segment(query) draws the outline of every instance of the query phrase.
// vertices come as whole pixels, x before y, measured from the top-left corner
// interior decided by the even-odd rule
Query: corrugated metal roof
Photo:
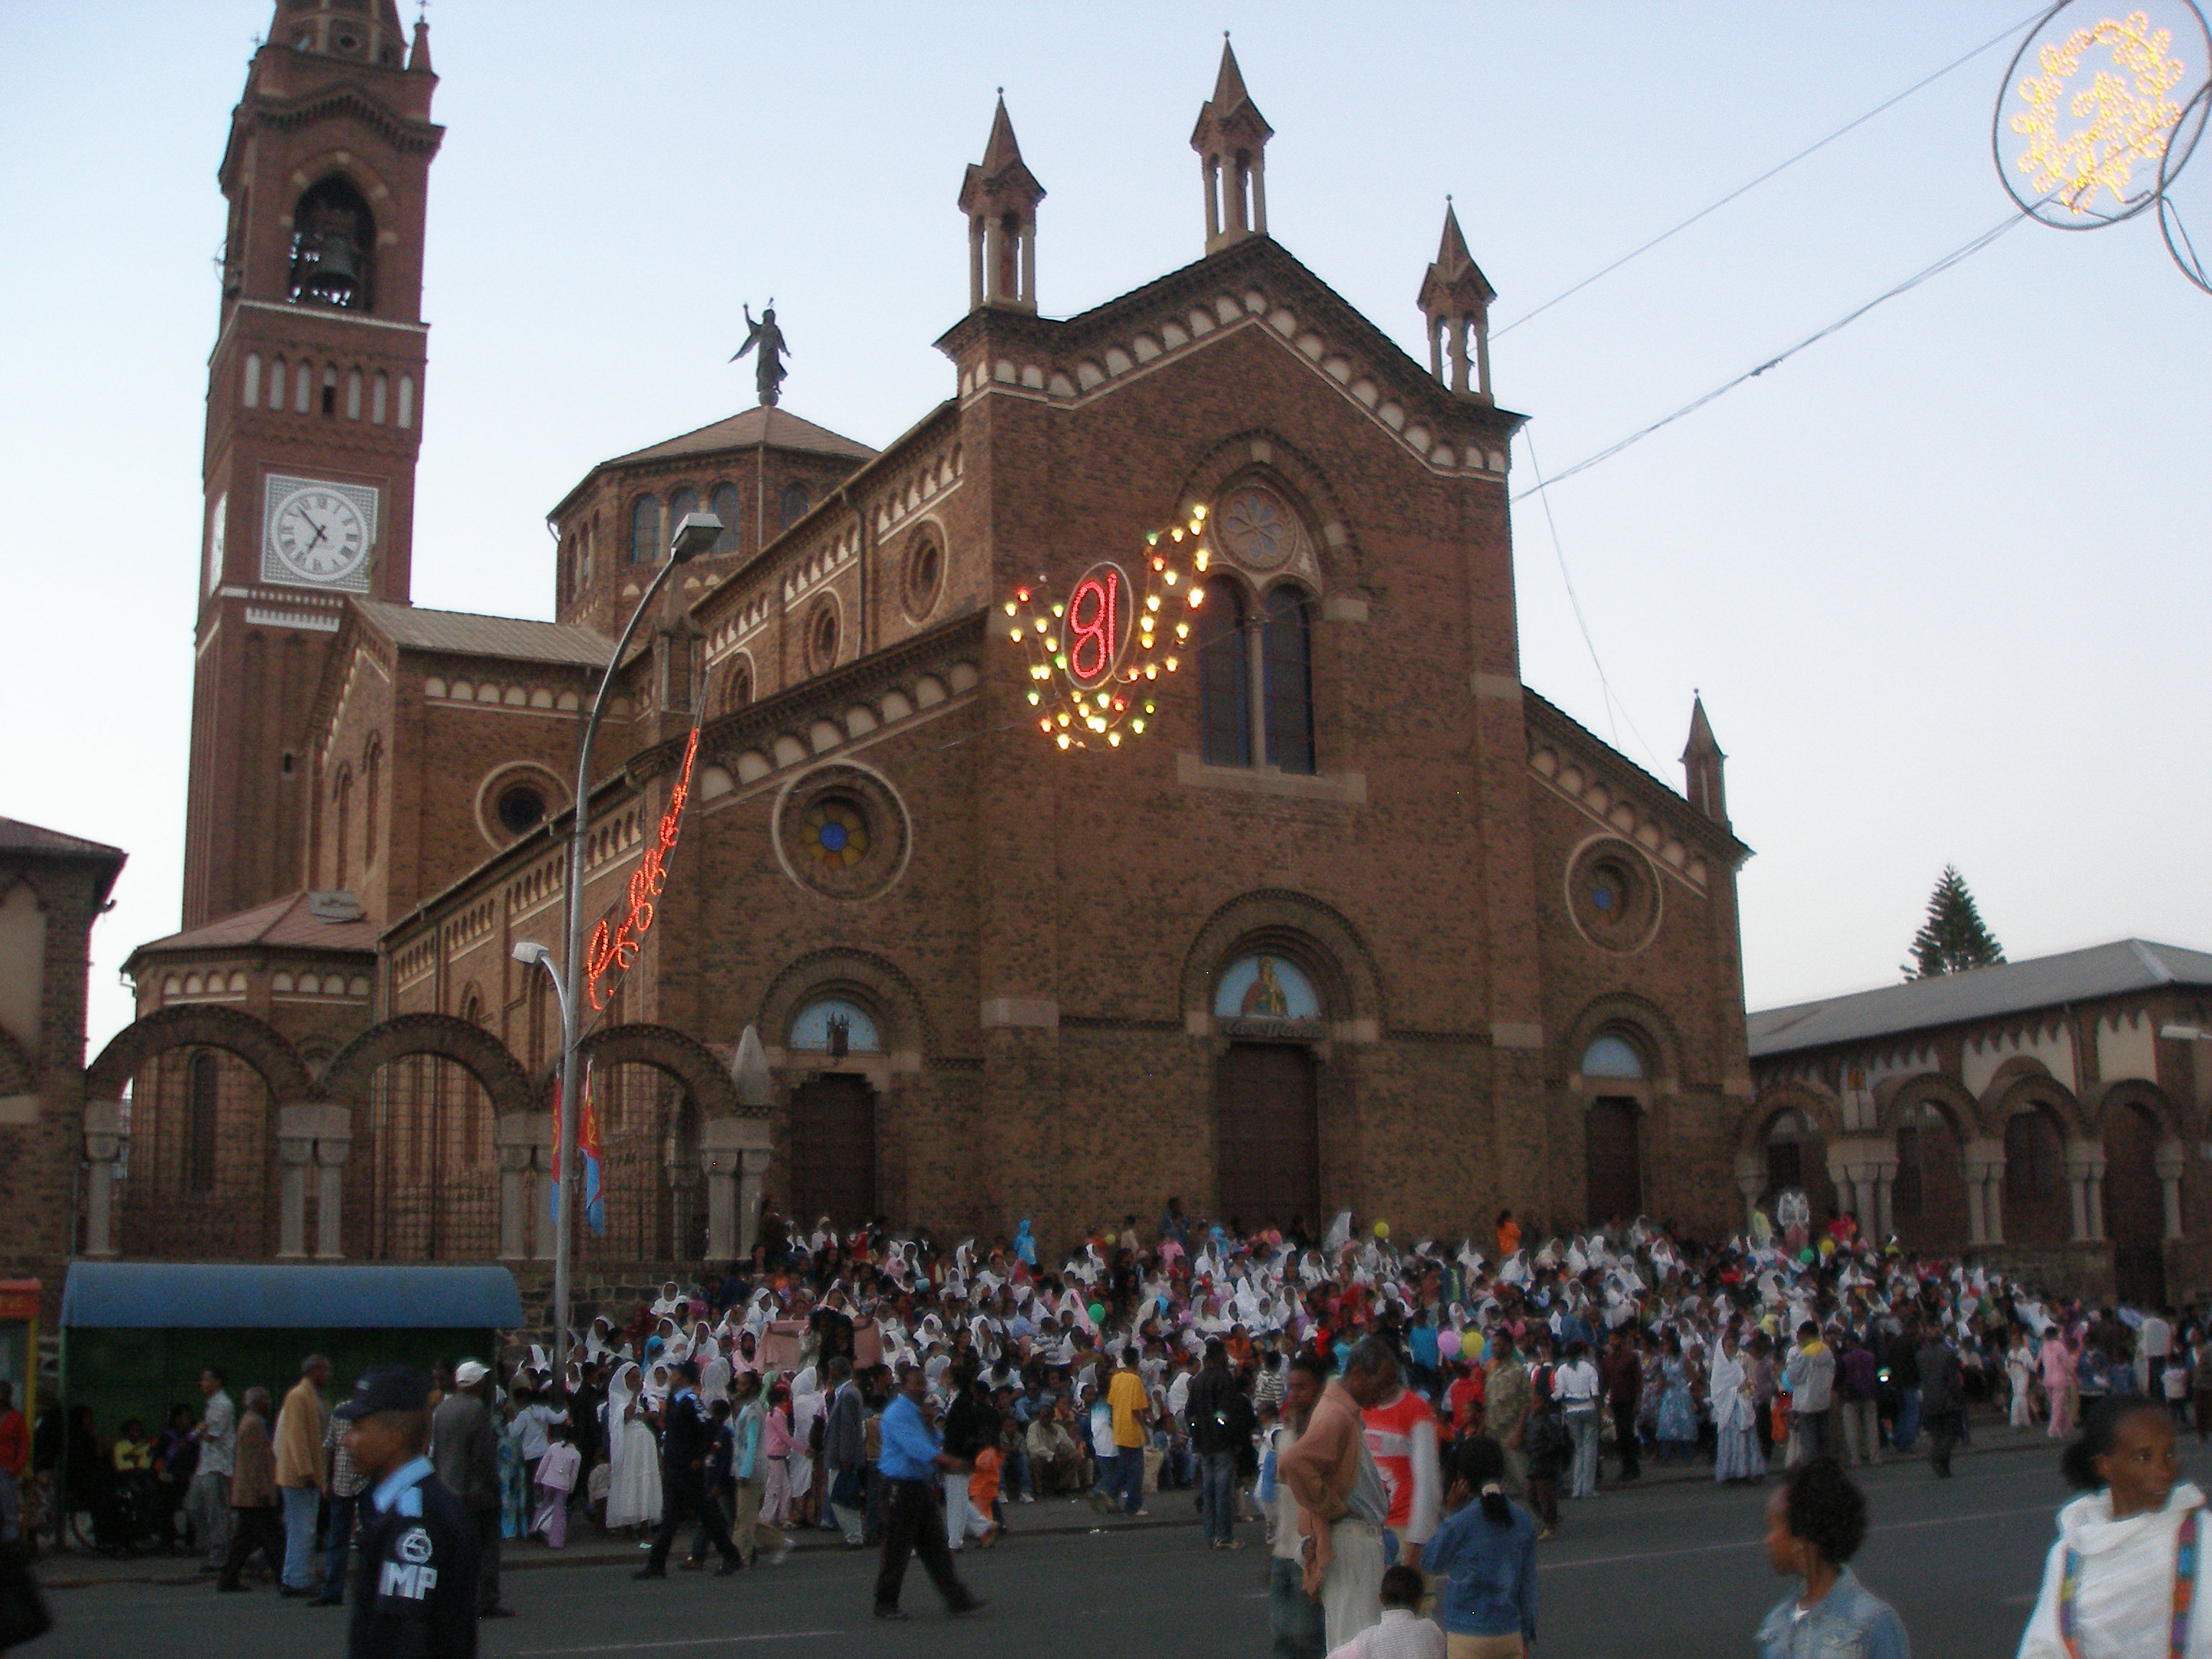
[[[568,664],[595,667],[605,665],[614,642],[587,629],[534,620],[432,610],[388,602],[356,599],[352,603],[369,624],[400,647],[526,661]]]
[[[769,447],[860,460],[873,459],[876,450],[781,409],[761,405],[690,433],[617,458],[601,465],[615,465],[758,447],[764,442]]]
[[[2001,1017],[2177,984],[2212,987],[2212,954],[2134,939],[2088,948],[1755,1012],[1747,1020],[1750,1053],[1756,1058]]]
[[[0,852],[23,853],[123,860],[127,856],[122,849],[9,817],[0,817]]]
[[[510,1270],[496,1266],[324,1266],[79,1262],[69,1266],[62,1301],[62,1325],[73,1328],[368,1329],[445,1328],[512,1330],[522,1325],[519,1291]]]
[[[138,946],[137,952],[234,948],[253,945],[371,952],[375,951],[375,930],[364,921],[325,921],[313,914],[310,892],[299,891]]]

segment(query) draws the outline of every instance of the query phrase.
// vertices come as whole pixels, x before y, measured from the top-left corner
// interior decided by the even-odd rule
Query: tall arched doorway
[[[1586,1116],[1586,1178],[1590,1223],[1599,1224],[1635,1218],[1643,1209],[1638,1103],[1633,1098],[1602,1097],[1594,1102]]]
[[[1304,1045],[1234,1042],[1216,1066],[1217,1213],[1247,1233],[1267,1225],[1317,1237],[1320,1207],[1317,1093],[1315,1062],[1310,1050]]]
[[[2013,1114],[2005,1124],[2002,1225],[2006,1240],[2013,1244],[2063,1245],[2070,1237],[2069,1207],[2063,1169],[2063,1137],[2058,1121],[2047,1108],[2033,1104]]]
[[[1970,1232],[1963,1170],[1961,1139],[1948,1116],[1933,1101],[1923,1099],[1900,1112],[1895,1133],[1898,1164],[1892,1188],[1892,1228],[1905,1249],[1934,1254],[1954,1254],[1966,1244]]]
[[[878,1215],[876,1092],[867,1076],[852,1071],[823,1069],[793,1090],[789,1110],[785,1212],[795,1231],[805,1231],[823,1214],[842,1229],[869,1221]],[[830,996],[805,1004],[793,1022],[787,1043],[795,1066],[818,1058],[826,1066],[882,1052],[879,1029],[873,1014],[852,1000]]]
[[[2163,1188],[2157,1171],[2157,1150],[2163,1138],[2161,1127],[2149,1112],[2132,1103],[2109,1107],[2105,1115],[2106,1172],[2104,1184],[2104,1207],[2106,1229],[2114,1247],[2115,1294],[2120,1300],[2147,1310],[2165,1306],[2166,1291],[2163,1247],[2164,1216]]]

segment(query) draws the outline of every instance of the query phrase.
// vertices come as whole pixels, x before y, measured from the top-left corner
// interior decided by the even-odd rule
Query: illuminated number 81
[[[1067,657],[1069,676],[1079,685],[1088,686],[1105,678],[1114,667],[1119,642],[1118,614],[1121,574],[1117,567],[1109,566],[1102,573],[1087,575],[1072,593],[1066,617],[1071,642]]]

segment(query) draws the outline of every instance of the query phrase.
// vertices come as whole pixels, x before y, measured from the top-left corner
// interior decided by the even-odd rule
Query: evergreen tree
[[[1984,925],[1968,887],[1954,866],[1947,866],[1932,893],[1924,921],[1911,944],[1914,960],[1901,969],[1906,981],[1911,981],[2002,963],[2005,961],[2002,947]]]

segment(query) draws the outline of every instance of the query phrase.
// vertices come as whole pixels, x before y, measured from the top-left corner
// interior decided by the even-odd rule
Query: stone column
[[[1745,1224],[1747,1229],[1765,1185],[1765,1168],[1756,1154],[1746,1153],[1738,1155],[1735,1161],[1735,1181],[1743,1200]]]
[[[757,1221],[757,1206],[769,1152],[769,1126],[765,1117],[714,1117],[702,1123],[700,1140],[700,1166],[708,1183],[708,1229],[707,1259],[716,1261],[736,1261],[749,1256]]]
[[[2105,1162],[2101,1142],[2084,1139],[2066,1141],[2063,1154],[2063,1168],[2069,1187],[2072,1225],[2071,1241],[2078,1243],[2093,1242],[2103,1237],[2101,1180]]]
[[[313,1136],[281,1133],[278,1140],[280,1170],[278,1261],[298,1261],[307,1255],[305,1235],[305,1206],[309,1168],[313,1162],[314,1143]],[[283,1109],[287,1115],[300,1109]]]
[[[127,1153],[130,1138],[120,1102],[88,1101],[84,1109],[84,1148],[88,1166],[85,1211],[85,1256],[94,1259],[112,1258],[118,1253],[114,1243],[113,1189],[119,1162]]]
[[[349,1152],[350,1135],[326,1133],[318,1137],[316,1143],[317,1186],[317,1258],[333,1261],[343,1259],[342,1227],[343,1168]]]
[[[1967,1140],[1961,1148],[1961,1170],[1968,1206],[1970,1247],[2002,1243],[2000,1188],[2005,1160],[2002,1142],[1979,1139]]]
[[[495,1141],[500,1176],[500,1260],[526,1261],[532,1255],[532,1238],[541,1232],[550,1240],[551,1225],[550,1215],[533,1220],[533,1202],[541,1197],[538,1173],[541,1152],[549,1160],[550,1113],[516,1113],[500,1115],[495,1127]]]
[[[2155,1166],[2161,1185],[2163,1205],[2163,1237],[2169,1241],[2178,1241],[2185,1237],[2180,1184],[2188,1156],[2185,1142],[2171,1139],[2160,1146],[2155,1153]]]

